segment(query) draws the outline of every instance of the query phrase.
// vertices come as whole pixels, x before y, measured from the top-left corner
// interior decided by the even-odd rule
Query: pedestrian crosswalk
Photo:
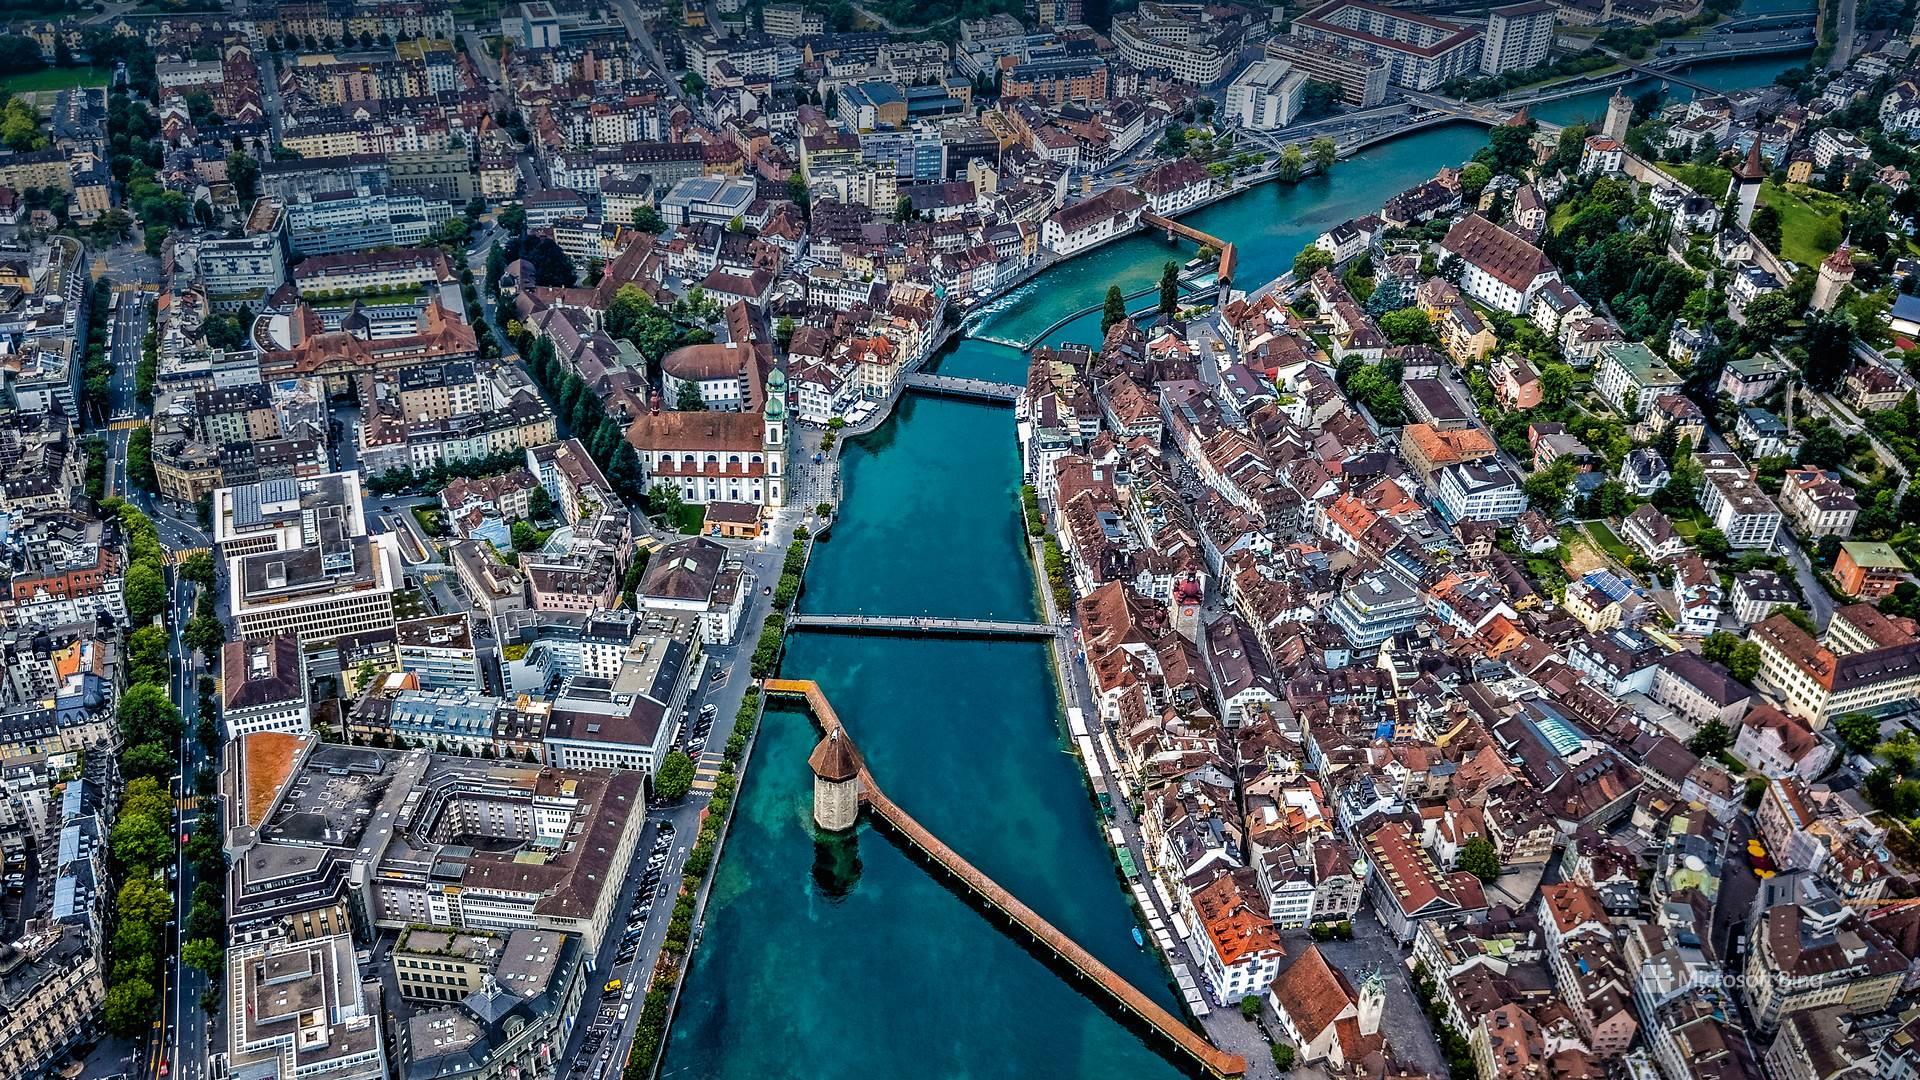
[[[128,418],[113,421],[110,425],[110,430],[125,431],[147,427],[147,421],[139,418]]]
[[[190,547],[177,549],[173,553],[173,558],[176,565],[184,564],[188,558],[198,554],[210,554],[210,549],[206,547]]]
[[[718,778],[721,774],[724,761],[724,753],[717,751],[709,750],[703,753],[696,764],[696,773],[690,789],[696,792],[711,792],[715,789]]]

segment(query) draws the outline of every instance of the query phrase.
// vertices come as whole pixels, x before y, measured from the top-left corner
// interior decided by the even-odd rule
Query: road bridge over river
[[[940,375],[921,372],[911,372],[901,376],[904,387],[951,397],[1009,404],[1015,402],[1023,395],[1025,388],[1021,385],[988,380]]]
[[[1214,1078],[1240,1077],[1247,1071],[1243,1057],[1220,1050],[1120,976],[940,840],[884,794],[864,762],[856,753],[861,800],[875,821],[985,907],[1020,928],[1037,947],[1080,976],[1088,992],[1103,999],[1163,1037],[1177,1051]],[[767,679],[763,686],[768,694],[803,698],[822,730],[854,744],[823,691],[811,680]]]

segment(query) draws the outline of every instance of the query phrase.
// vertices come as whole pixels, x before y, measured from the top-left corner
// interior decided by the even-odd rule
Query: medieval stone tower
[[[1632,100],[1626,96],[1622,90],[1616,90],[1609,99],[1607,109],[1601,130],[1602,136],[1624,142],[1632,118],[1634,106]]]
[[[1761,188],[1768,174],[1760,153],[1760,143],[1757,137],[1752,144],[1744,161],[1734,169],[1730,188],[1738,203],[1738,226],[1743,229],[1749,228]]]
[[[858,822],[863,764],[857,749],[840,728],[834,727],[819,743],[810,756],[809,764],[814,774],[813,819],[820,829],[832,832],[851,830]]]
[[[1810,302],[1811,308],[1821,311],[1832,311],[1854,276],[1855,271],[1849,246],[1845,244],[1825,259],[1820,266]]]

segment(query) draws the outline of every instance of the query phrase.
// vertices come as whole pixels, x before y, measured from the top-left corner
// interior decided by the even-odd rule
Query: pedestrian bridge
[[[1026,391],[1024,386],[987,380],[938,375],[921,372],[911,372],[902,376],[902,386],[945,396],[1001,403],[1012,403],[1018,401]]]
[[[1121,977],[937,838],[884,794],[863,761],[860,768],[861,797],[875,821],[981,903],[1027,933],[1035,945],[1081,976],[1097,995],[1161,1035],[1182,1054],[1200,1065],[1210,1077],[1239,1077],[1246,1072],[1245,1058],[1220,1050]],[[822,690],[811,680],[766,679],[766,693],[804,698],[817,723],[829,734],[837,732],[851,743],[851,739]]]
[[[1223,285],[1230,283],[1237,265],[1237,249],[1235,244],[1212,235],[1193,227],[1149,211],[1141,214],[1139,219],[1143,225],[1164,230],[1171,236],[1180,236],[1202,245],[1210,246],[1220,253],[1217,276],[1217,280]]]
[[[1044,622],[1010,620],[844,614],[797,613],[786,622],[789,627],[887,634],[936,635],[963,637],[1002,637],[1053,638],[1059,629]]]

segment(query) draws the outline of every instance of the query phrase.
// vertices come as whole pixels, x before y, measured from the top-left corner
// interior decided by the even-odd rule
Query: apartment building
[[[211,299],[236,298],[251,301],[278,288],[287,280],[287,246],[285,234],[276,231],[231,238],[208,239],[199,243],[196,254],[201,282]]]
[[[1453,78],[1477,72],[1483,59],[1482,32],[1395,7],[1355,0],[1331,0],[1295,19],[1292,27],[1294,35],[1388,61],[1390,82],[1415,90],[1430,91]]]
[[[1134,16],[1114,20],[1110,36],[1123,59],[1137,69],[1165,71],[1178,81],[1205,87],[1221,81],[1231,68],[1241,39],[1238,29],[1215,23],[1201,4],[1142,3]]]
[[[294,270],[293,279],[304,297],[392,292],[440,285],[453,281],[454,276],[444,253],[435,248],[396,248],[376,252],[350,251],[306,257]]]
[[[1395,634],[1411,629],[1425,613],[1425,606],[1420,594],[1408,586],[1396,575],[1376,570],[1342,592],[1330,609],[1329,619],[1344,633],[1355,649],[1370,651]]]
[[[1480,59],[1480,71],[1487,75],[1498,75],[1505,72],[1530,68],[1545,61],[1552,45],[1555,17],[1552,5],[1541,0],[1530,2],[1490,8]]]
[[[1780,507],[1786,519],[1801,537],[1811,539],[1831,535],[1844,539],[1850,536],[1860,510],[1854,491],[1840,480],[1837,473],[1814,467],[1787,469],[1782,488]]]
[[[1102,59],[1090,57],[1052,57],[1018,64],[1007,70],[1001,80],[1002,100],[1033,99],[1056,107],[1071,102],[1087,103],[1105,101],[1109,92],[1109,69]]]
[[[1457,462],[1441,468],[1435,476],[1435,508],[1446,522],[1479,521],[1508,522],[1518,518],[1527,508],[1527,498],[1518,478],[1494,459]]]
[[[441,688],[479,690],[483,685],[478,651],[475,644],[470,618],[464,612],[397,622],[394,628],[397,659],[400,670],[412,673],[424,689]]]
[[[1702,508],[1725,535],[1732,549],[1770,551],[1782,520],[1782,514],[1777,506],[1743,470],[1711,471],[1705,477],[1698,495]]]
[[[1389,87],[1392,65],[1385,59],[1341,47],[1323,39],[1310,39],[1295,35],[1278,35],[1265,42],[1264,53],[1269,58],[1283,60],[1308,75],[1309,79],[1338,86],[1342,103],[1362,108],[1372,108],[1384,102]]]
[[[1821,892],[1795,903],[1783,903],[1768,910],[1752,934],[1744,981],[1749,1017],[1761,1031],[1773,1031],[1791,1013],[1842,1005],[1850,1012],[1869,1013],[1886,1007],[1897,992],[1906,973],[1906,959],[1882,933],[1853,910]]]

